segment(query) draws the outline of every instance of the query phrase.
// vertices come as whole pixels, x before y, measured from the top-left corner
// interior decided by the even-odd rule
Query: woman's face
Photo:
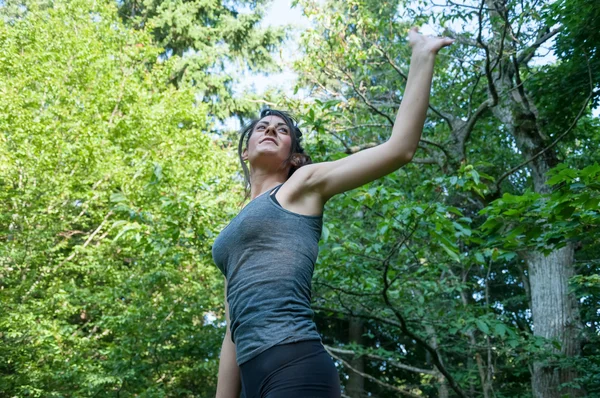
[[[280,165],[288,158],[291,150],[292,140],[290,128],[286,125],[284,120],[277,116],[271,115],[263,118],[256,125],[249,138],[247,148],[243,152],[243,160],[249,160],[251,165],[258,161],[263,162],[272,162]]]

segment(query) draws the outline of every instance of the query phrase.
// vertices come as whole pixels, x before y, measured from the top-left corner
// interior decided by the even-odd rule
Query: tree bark
[[[364,377],[358,373],[352,371],[349,375],[349,379],[346,388],[348,395],[352,398],[361,398],[365,396],[364,391]],[[364,322],[362,319],[355,317],[351,317],[349,323],[349,339],[350,343],[355,343],[361,345],[363,344],[363,338],[362,338],[364,327]],[[364,358],[362,355],[361,357],[355,358],[349,361],[352,367],[363,373],[364,371]]]
[[[572,357],[580,355],[579,317],[577,300],[568,290],[568,281],[574,275],[573,262],[574,249],[572,244],[554,251],[547,256],[537,252],[529,252],[526,256],[529,267],[531,290],[532,313],[534,324],[534,335],[560,342],[560,349],[552,348],[552,352],[565,357]],[[561,384],[573,381],[578,376],[574,369],[562,368],[550,362],[534,362],[533,367],[532,387],[535,398],[557,398],[565,396],[576,397],[586,395],[579,389],[568,388],[558,389]]]

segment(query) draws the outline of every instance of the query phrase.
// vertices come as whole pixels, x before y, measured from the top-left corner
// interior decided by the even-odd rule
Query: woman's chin
[[[287,160],[287,156],[283,156],[279,151],[265,149],[267,150],[261,150],[256,152],[250,163],[256,166],[261,165],[260,167],[268,167],[272,166],[278,168],[281,164]]]
[[[256,153],[257,157],[264,156],[272,157],[273,156],[277,156],[282,157],[281,153],[280,148],[274,144],[272,145],[268,145],[262,146],[259,148],[257,148]]]

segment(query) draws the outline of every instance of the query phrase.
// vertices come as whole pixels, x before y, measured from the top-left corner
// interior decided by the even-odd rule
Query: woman
[[[225,275],[225,305],[227,326],[221,352],[216,398],[237,398],[241,390],[245,398],[319,398],[340,397],[339,378],[332,359],[324,349],[312,318],[313,313],[310,307],[312,273],[317,256],[324,204],[335,195],[355,188],[393,172],[411,160],[419,142],[428,106],[435,56],[440,49],[451,44],[452,39],[421,36],[415,27],[409,31],[409,44],[412,48],[411,64],[404,97],[390,138],[387,142],[336,161],[312,164],[300,145],[301,134],[293,120],[284,112],[268,110],[262,112],[261,118],[250,123],[245,129],[240,140],[239,153],[250,188],[251,201],[244,208],[218,236],[213,247],[215,263]],[[250,165],[250,171],[245,167],[246,160]]]

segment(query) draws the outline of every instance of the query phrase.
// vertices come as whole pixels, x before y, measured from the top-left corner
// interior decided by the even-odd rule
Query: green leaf
[[[478,318],[475,322],[479,330],[486,335],[490,335],[490,330],[488,325],[483,320],[479,319]]]
[[[504,324],[500,323],[496,323],[494,327],[494,331],[497,336],[503,337],[505,336],[507,332],[507,328]]]

